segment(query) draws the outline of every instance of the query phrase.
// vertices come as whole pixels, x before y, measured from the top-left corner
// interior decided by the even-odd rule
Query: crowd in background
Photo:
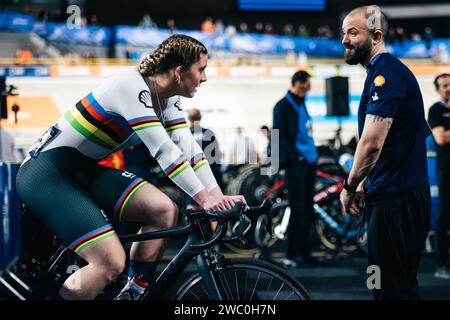
[[[280,25],[274,23],[270,21],[259,21],[252,23],[244,20],[236,24],[231,23],[227,23],[221,18],[207,17],[199,21],[199,30],[219,34],[225,33],[231,35],[238,33],[247,33],[271,35],[276,35],[295,36],[305,38],[336,39],[340,37],[339,31],[333,29],[330,25],[324,24],[317,27],[311,26],[304,23],[296,23],[290,22]],[[425,40],[428,45],[435,36],[435,32],[431,26],[426,26],[421,30],[410,31],[400,24],[390,28],[387,37],[387,43],[401,43],[407,40]],[[153,18],[150,13],[145,13],[141,19],[136,24],[137,26],[148,29],[167,29],[174,33],[179,29],[190,29],[178,25],[173,17],[168,19],[163,23],[158,24]],[[96,26],[101,25],[101,21],[97,15],[93,14],[89,16],[81,15],[80,22],[80,26]],[[47,21],[49,15],[42,13],[36,17],[42,21]]]

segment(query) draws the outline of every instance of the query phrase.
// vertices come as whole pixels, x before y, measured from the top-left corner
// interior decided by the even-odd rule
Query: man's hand
[[[351,192],[345,189],[341,190],[340,199],[343,210],[342,214],[343,214],[344,217],[346,214],[346,213],[350,212],[350,209],[356,194],[355,192]]]
[[[343,209],[343,213],[344,217],[347,213],[349,213],[353,215],[360,215],[361,210],[363,206],[365,199],[365,194],[363,190],[358,190],[355,192],[351,192],[345,189],[343,189],[340,195],[340,199]]]
[[[364,191],[356,191],[355,195],[354,193],[354,198],[350,209],[350,213],[353,215],[359,215],[361,214],[361,210],[364,204],[365,200],[365,195]]]

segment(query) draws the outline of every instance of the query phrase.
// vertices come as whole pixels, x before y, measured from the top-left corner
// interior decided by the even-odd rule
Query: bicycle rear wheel
[[[243,259],[228,259],[221,262],[222,270],[216,272],[216,278],[228,297],[232,300],[310,300],[310,296],[301,283],[277,267],[269,263],[262,261],[247,261]],[[200,275],[194,273],[180,288],[173,299],[177,300],[210,300]]]

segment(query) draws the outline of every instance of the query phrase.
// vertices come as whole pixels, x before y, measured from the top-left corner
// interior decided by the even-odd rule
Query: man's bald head
[[[363,6],[352,10],[344,19],[342,25],[343,38],[342,43],[345,49],[344,58],[347,63],[352,65],[361,64],[367,66],[371,58],[377,54],[386,50],[384,46],[384,39],[386,35],[388,27],[387,19],[378,6]]]
[[[382,32],[383,37],[383,41],[387,35],[388,29],[388,21],[386,16],[381,10],[379,6],[373,5],[364,6],[358,7],[349,12],[346,17],[351,17],[359,15],[365,18],[367,28],[373,36],[377,30]]]

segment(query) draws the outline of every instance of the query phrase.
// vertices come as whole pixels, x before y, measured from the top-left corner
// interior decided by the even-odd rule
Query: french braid
[[[201,42],[191,37],[184,35],[173,35],[162,42],[153,52],[141,59],[138,68],[139,72],[144,76],[150,76],[164,73],[174,67],[181,66],[186,69],[188,68],[199,59],[200,54],[207,54],[207,49]]]

